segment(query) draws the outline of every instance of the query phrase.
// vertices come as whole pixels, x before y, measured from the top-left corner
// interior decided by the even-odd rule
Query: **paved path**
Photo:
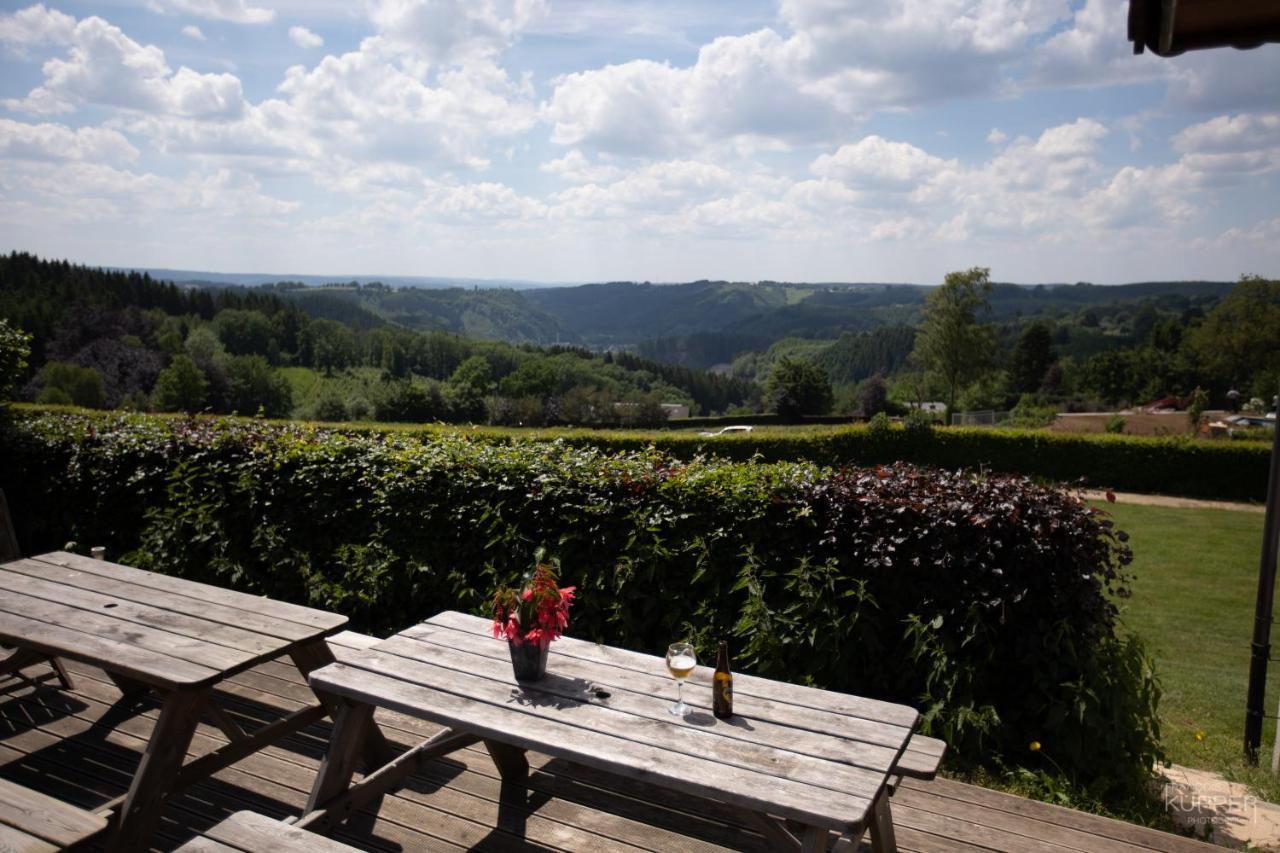
[[[1259,513],[1265,513],[1264,505],[1251,503],[1205,500],[1157,495],[1116,492],[1114,494],[1116,503],[1182,508],[1201,508],[1230,510]],[[1098,490],[1085,490],[1081,493],[1088,500],[1098,502],[1107,502],[1106,492]]]

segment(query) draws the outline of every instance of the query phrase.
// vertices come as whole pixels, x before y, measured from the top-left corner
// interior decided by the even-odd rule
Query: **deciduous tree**
[[[960,390],[989,369],[995,341],[990,327],[980,323],[980,317],[989,311],[989,297],[992,290],[988,268],[975,267],[965,271],[948,273],[942,286],[927,296],[923,322],[916,339],[915,357],[939,380],[944,390],[944,400],[950,415]]]
[[[833,391],[826,372],[810,361],[784,356],[776,364],[766,384],[766,396],[771,410],[786,418],[795,419],[805,415],[820,415],[829,412],[833,403]]]

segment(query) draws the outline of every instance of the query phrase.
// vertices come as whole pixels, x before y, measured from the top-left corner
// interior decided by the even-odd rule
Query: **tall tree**
[[[991,327],[979,323],[979,317],[990,311],[989,298],[992,291],[988,268],[975,267],[965,271],[947,273],[942,286],[928,295],[924,311],[924,319],[916,338],[914,356],[943,386],[948,416],[953,409],[960,390],[989,369],[994,343]]]
[[[1255,379],[1280,374],[1280,280],[1266,280],[1256,276],[1244,276],[1232,291],[1208,315],[1203,323],[1191,333],[1191,343],[1204,365],[1214,377],[1228,384],[1238,383],[1243,387]]]
[[[1010,380],[1015,390],[1021,392],[1034,392],[1039,390],[1043,384],[1049,368],[1056,359],[1052,346],[1052,335],[1047,325],[1039,321],[1028,326],[1021,335],[1013,351],[1009,366]]]
[[[810,361],[785,356],[778,360],[766,383],[766,396],[771,410],[786,418],[797,419],[804,415],[820,415],[829,412],[833,403],[833,391],[826,372]]]
[[[205,405],[208,383],[204,373],[188,355],[177,355],[172,361],[169,366],[159,374],[153,393],[153,403],[160,411],[180,411],[195,412],[201,410]]]

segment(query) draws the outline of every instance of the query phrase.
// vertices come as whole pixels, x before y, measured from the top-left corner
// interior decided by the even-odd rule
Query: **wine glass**
[[[677,642],[669,646],[666,657],[666,662],[668,669],[678,686],[678,694],[677,701],[668,709],[671,714],[683,717],[687,715],[690,711],[689,707],[684,704],[682,698],[682,689],[684,681],[694,670],[697,660],[694,648],[691,644],[684,642]]]

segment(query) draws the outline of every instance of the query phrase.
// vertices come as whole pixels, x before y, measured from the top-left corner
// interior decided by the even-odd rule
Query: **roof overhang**
[[[1175,56],[1189,50],[1224,47],[1251,49],[1269,42],[1280,42],[1280,0],[1129,0],[1128,36],[1136,54],[1148,49],[1161,56]]]

